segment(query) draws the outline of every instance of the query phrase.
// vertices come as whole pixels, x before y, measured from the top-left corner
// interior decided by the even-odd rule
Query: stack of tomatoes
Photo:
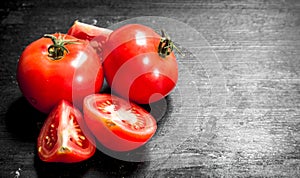
[[[174,44],[166,34],[158,35],[152,28],[138,24],[130,24],[122,26],[114,31],[75,21],[66,34],[58,33],[45,35],[27,46],[19,59],[17,71],[17,79],[20,89],[30,104],[38,110],[49,115],[40,132],[37,144],[38,154],[41,160],[48,162],[77,162],[88,159],[96,152],[95,143],[97,142],[114,151],[130,151],[143,145],[154,135],[157,127],[155,118],[138,104],[148,104],[160,100],[170,93],[177,83],[178,75],[178,68],[175,56],[173,52]],[[105,79],[113,94],[100,92]]]

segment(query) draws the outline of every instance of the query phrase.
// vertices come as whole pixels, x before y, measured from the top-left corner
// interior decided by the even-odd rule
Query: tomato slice
[[[82,115],[80,111],[65,100],[62,100],[57,107],[52,110],[45,122],[42,128],[38,138],[37,146],[38,150],[38,154],[41,160],[47,162],[63,162],[67,163],[83,161],[89,158],[94,154],[96,149],[92,139],[92,137],[86,137],[81,128],[84,127]]]
[[[139,106],[133,103],[112,95],[106,94],[93,94],[85,97],[83,106],[84,118],[88,127],[93,134],[100,143],[106,147],[114,151],[129,151],[139,147],[143,145],[154,135],[157,128],[156,121],[151,114]]]

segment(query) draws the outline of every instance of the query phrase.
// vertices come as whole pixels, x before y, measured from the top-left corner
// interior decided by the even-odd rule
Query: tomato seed
[[[79,141],[75,142],[80,146],[82,147],[84,145]]]
[[[105,121],[107,126],[110,127],[117,125],[116,124],[112,122],[113,121],[107,119],[106,121]]]
[[[73,120],[74,119],[74,115],[72,114],[70,114],[69,117],[70,120]]]
[[[45,137],[46,144],[49,144],[50,142],[50,137],[48,136]]]

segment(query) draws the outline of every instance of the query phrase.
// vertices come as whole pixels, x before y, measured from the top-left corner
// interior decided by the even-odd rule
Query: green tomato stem
[[[182,54],[180,50],[176,47],[174,43],[166,33],[164,30],[161,30],[162,35],[162,39],[161,37],[160,42],[158,46],[158,52],[160,56],[164,58],[170,54],[173,50],[174,49],[175,49],[181,54]]]
[[[69,44],[73,44],[80,43],[76,40],[66,40],[64,36],[63,35],[59,33],[57,38],[53,35],[47,34],[44,35],[45,38],[50,38],[52,40],[53,44],[48,47],[48,56],[52,58],[54,60],[58,60],[64,57],[65,55],[65,54],[69,53],[69,50],[64,46]]]

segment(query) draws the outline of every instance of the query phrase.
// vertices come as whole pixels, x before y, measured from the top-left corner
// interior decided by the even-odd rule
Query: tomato
[[[67,33],[68,34],[80,39],[86,40],[90,41],[90,43],[96,50],[101,57],[101,55],[102,49],[106,42],[108,37],[112,31],[112,30],[106,28],[102,28],[97,26],[87,24],[82,22],[76,21],[74,23],[69,29]]]
[[[22,53],[18,63],[17,74],[17,80],[21,91],[28,101],[38,110],[45,113],[49,113],[54,106],[57,105],[60,100],[64,99],[74,103],[79,107],[81,107],[83,99],[86,95],[98,92],[101,88],[103,83],[103,71],[101,62],[94,49],[89,44],[87,41],[81,40],[68,35],[56,33],[52,35],[48,35],[35,41],[28,45]]]
[[[110,149],[114,151],[129,151],[139,147],[143,145],[154,135],[157,128],[156,121],[148,112],[139,106],[133,103],[112,95],[106,94],[93,94],[88,96],[84,100],[83,111],[84,115],[84,119],[88,127],[92,133],[101,144]]]
[[[96,38],[96,36],[99,40],[99,42],[105,42],[108,37],[112,31],[112,30],[106,28],[102,28],[97,26],[92,25],[81,22],[80,22],[76,20],[72,26],[69,29],[67,33],[69,35],[71,35],[77,38],[86,40],[90,41]]]
[[[129,24],[116,29],[111,33],[104,49],[104,60],[103,64],[104,72],[107,81],[112,90],[113,91],[120,96],[141,104],[147,104],[161,99],[170,93],[177,83],[178,77],[178,67],[175,55],[172,50],[174,46],[173,42],[168,37],[163,34],[163,36],[158,35],[154,30],[146,26],[138,24]]]
[[[86,137],[81,128],[84,127],[83,123],[84,123],[81,112],[77,108],[73,107],[70,103],[63,99],[51,112],[45,122],[42,128],[38,137],[37,146],[38,150],[38,154],[41,160],[47,162],[63,162],[67,163],[83,161],[89,158],[94,154],[96,149],[94,144],[94,140],[90,139],[94,137]]]

